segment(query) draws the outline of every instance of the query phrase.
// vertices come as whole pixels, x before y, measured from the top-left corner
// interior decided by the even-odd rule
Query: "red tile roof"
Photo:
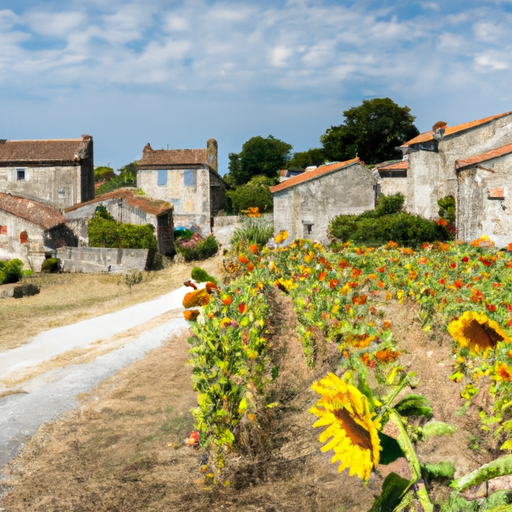
[[[376,168],[379,170],[407,170],[408,168],[408,163],[410,163],[406,160],[396,162],[392,162],[388,164],[381,165],[377,165]]]
[[[512,144],[508,144],[489,151],[466,159],[456,161],[455,164],[456,169],[460,169],[471,166],[506,155],[512,153]]]
[[[14,140],[0,141],[0,165],[14,164],[17,165],[35,163],[51,163],[56,162],[72,164],[76,164],[90,155],[90,146],[92,142],[92,137],[85,135],[78,139],[46,140]]]
[[[499,118],[507,116],[512,114],[512,111],[500,114],[482,119],[458,125],[452,127],[448,126],[445,129],[445,137],[454,134],[479,126],[492,121]],[[433,134],[433,130],[423,133],[402,145],[402,147],[405,147],[424,142],[430,141],[434,139]]]
[[[142,157],[137,164],[140,169],[147,167],[166,166],[187,165],[209,165],[208,149],[186,149],[164,150],[153,150],[150,144],[147,144],[144,148]]]
[[[123,199],[128,205],[146,212],[146,213],[158,216],[159,215],[173,209],[173,205],[168,202],[154,199],[136,194],[133,189],[127,188],[120,188],[96,197],[89,201],[77,204],[65,209],[65,213],[75,211],[84,206],[112,199]]]
[[[348,166],[357,163],[363,166],[365,165],[359,158],[355,158],[344,162],[340,162],[324,165],[310,171],[307,171],[297,176],[291,178],[277,185],[270,187],[271,193],[275,193],[313,179],[328,173]]]
[[[0,192],[0,209],[11,214],[24,219],[45,229],[50,229],[60,224],[65,223],[65,217],[56,209],[49,205],[32,200],[2,192]]]

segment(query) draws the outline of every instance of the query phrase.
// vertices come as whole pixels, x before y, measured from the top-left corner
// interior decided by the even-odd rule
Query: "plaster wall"
[[[510,180],[512,172],[512,155],[507,155],[501,158],[484,163],[485,170],[481,168],[472,168],[458,172],[457,223],[457,237],[464,241],[469,242],[485,234],[491,238],[499,248],[505,247],[512,242],[512,202]],[[504,188],[504,198],[491,198],[490,190],[495,188]]]
[[[327,232],[329,224],[334,217],[341,214],[359,214],[375,208],[375,181],[370,171],[361,165],[356,164],[302,183],[274,194],[274,224],[276,233],[284,229],[289,231],[288,244],[297,238],[307,238],[324,244],[329,242]]]
[[[395,194],[400,193],[406,198],[407,196],[407,177],[394,177],[392,178],[380,178],[380,193],[387,196]],[[407,203],[403,206],[407,209]]]
[[[406,202],[409,206],[409,211],[433,220],[438,217],[438,209],[437,200],[448,195],[457,196],[457,179],[454,161],[471,157],[512,142],[512,116],[508,115],[504,117],[455,135],[448,136],[438,142],[435,141],[424,145],[430,147],[437,148],[437,152],[421,150],[422,145],[419,145],[420,151],[413,151],[409,153],[408,192]]]
[[[82,201],[81,179],[81,166],[37,167],[17,166],[19,167],[0,167],[0,191],[7,192],[17,195],[43,200],[51,204],[57,208],[66,208]],[[17,170],[25,170],[25,180],[17,180]]]

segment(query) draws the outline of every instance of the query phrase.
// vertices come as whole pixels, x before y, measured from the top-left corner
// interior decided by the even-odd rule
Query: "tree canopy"
[[[242,185],[250,181],[253,176],[262,175],[272,178],[277,177],[277,172],[286,165],[292,146],[270,135],[265,138],[259,136],[253,137],[243,144],[241,152],[237,154],[233,153],[229,153],[229,171],[230,177],[228,181],[232,180],[236,186]]]
[[[330,160],[345,161],[359,156],[367,165],[398,158],[395,148],[419,134],[418,130],[414,124],[415,116],[411,116],[409,106],[401,107],[389,98],[376,98],[369,100],[363,100],[362,104],[344,111],[345,121],[339,126],[331,126],[320,139],[326,156]]]
[[[303,152],[295,152],[292,158],[288,161],[287,165],[289,169],[295,168],[299,168],[303,169],[309,166],[318,166],[322,164],[326,161],[326,157],[323,149],[319,148],[312,148],[308,150]]]

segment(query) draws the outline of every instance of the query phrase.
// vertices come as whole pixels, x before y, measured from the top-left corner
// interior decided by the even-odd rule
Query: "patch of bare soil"
[[[238,512],[247,511],[361,512],[370,509],[375,495],[379,494],[383,478],[391,469],[406,476],[407,467],[400,459],[392,466],[379,466],[380,475],[372,475],[368,487],[347,472],[337,473],[337,466],[330,464],[331,454],[321,453],[317,439],[321,429],[312,429],[314,417],[307,412],[319,397],[310,388],[311,382],[338,368],[339,353],[336,347],[319,339],[316,368],[310,369],[306,364],[301,344],[296,336],[296,318],[288,297],[278,293],[272,296],[271,341],[273,345],[272,364],[279,368],[279,374],[271,389],[271,399],[279,402],[278,406],[258,416],[258,427],[244,421],[237,429],[238,452],[229,457],[224,478],[230,485],[206,490],[200,467],[203,450],[187,447],[183,442],[193,428],[193,418],[189,410],[196,405],[187,358],[188,343],[185,336],[173,339],[138,362],[115,375],[83,398],[81,407],[60,420],[40,428],[21,455],[5,468],[4,493],[0,505],[8,511],[95,511],[157,511],[196,512],[205,510]],[[417,445],[423,462],[452,461],[460,473],[486,462],[491,455],[489,446],[470,447],[470,436],[479,426],[471,412],[464,416],[454,415],[462,404],[459,385],[449,382],[451,341],[444,336],[427,334],[423,331],[411,308],[391,303],[386,312],[403,354],[401,362],[417,372],[420,382],[417,390],[432,401],[435,419],[458,425],[459,431],[451,437],[432,438]],[[435,487],[434,494],[442,500],[447,491]]]
[[[162,270],[143,273],[143,281],[129,289],[123,274],[84,274],[76,273],[54,274],[39,274],[24,279],[37,285],[42,289],[39,294],[19,299],[0,299],[0,352],[22,345],[41,332],[119,310],[141,302],[150,300],[170,292],[183,285],[183,281],[189,278],[192,267],[199,265],[209,273],[217,276],[221,255],[217,255],[203,262],[181,263],[170,263],[168,267]]]

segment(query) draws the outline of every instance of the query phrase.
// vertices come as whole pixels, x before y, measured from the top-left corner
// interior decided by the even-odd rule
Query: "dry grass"
[[[145,272],[143,281],[129,289],[123,275],[105,274],[40,274],[27,279],[41,288],[40,294],[20,299],[0,299],[0,352],[22,345],[41,332],[119,310],[135,304],[156,298],[182,286],[184,280],[190,277],[190,272],[197,263],[178,263],[158,272]],[[218,275],[219,255],[198,264],[212,275]]]

